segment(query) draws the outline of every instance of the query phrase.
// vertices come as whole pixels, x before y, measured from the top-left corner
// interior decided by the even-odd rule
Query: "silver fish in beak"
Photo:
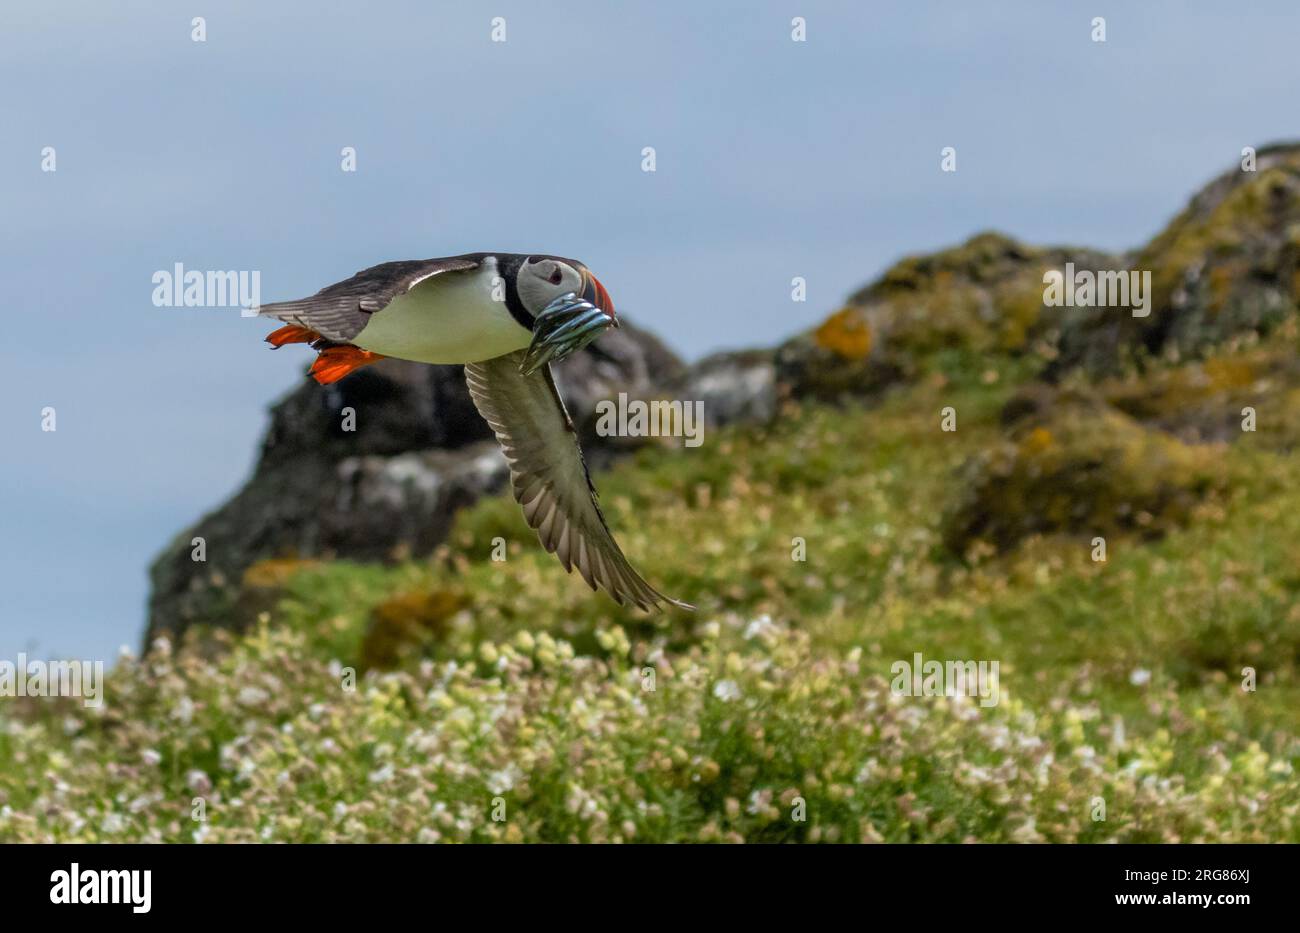
[[[618,326],[607,294],[593,277],[588,276],[589,281],[582,298],[570,292],[552,301],[534,320],[533,337],[520,366],[521,373],[527,377],[548,363],[558,362],[591,343],[612,326]],[[587,292],[603,303],[599,304],[584,297]]]

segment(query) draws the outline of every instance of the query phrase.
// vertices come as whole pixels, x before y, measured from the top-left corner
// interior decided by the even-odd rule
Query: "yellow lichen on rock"
[[[244,571],[241,580],[242,589],[278,589],[283,587],[292,576],[301,571],[321,566],[321,561],[291,557],[264,559],[253,564]]]
[[[862,309],[850,306],[838,311],[825,320],[814,332],[814,339],[817,345],[849,360],[861,360],[868,356],[872,347],[872,333]]]

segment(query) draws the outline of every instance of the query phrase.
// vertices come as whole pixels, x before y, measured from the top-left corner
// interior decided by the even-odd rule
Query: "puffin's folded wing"
[[[350,342],[365,327],[370,315],[380,311],[398,296],[404,294],[430,277],[444,273],[473,270],[480,265],[480,258],[450,257],[437,259],[388,262],[363,270],[347,280],[331,285],[309,298],[260,306],[259,315],[271,317],[316,333],[333,341]]]
[[[649,612],[666,603],[689,609],[694,607],[656,592],[631,566],[611,534],[602,513],[570,419],[547,365],[528,377],[519,373],[524,351],[464,366],[468,387],[478,409],[495,433],[509,465],[514,495],[522,507],[526,521],[537,533],[546,550],[556,554],[569,572],[575,565],[591,588],[602,587],[620,604],[630,603]]]

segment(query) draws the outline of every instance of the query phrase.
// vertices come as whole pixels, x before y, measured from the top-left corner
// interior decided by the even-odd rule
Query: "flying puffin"
[[[556,554],[569,573],[575,566],[592,590],[601,587],[617,602],[653,612],[666,603],[688,610],[695,607],[659,593],[634,570],[613,537],[600,508],[577,438],[547,361],[572,351],[575,325],[588,343],[592,332],[617,323],[614,306],[606,290],[582,262],[549,255],[473,253],[453,257],[381,263],[304,299],[263,305],[258,313],[286,323],[265,339],[275,347],[306,342],[319,352],[310,374],[324,385],[386,357],[436,364],[465,364],[466,381],[475,405],[494,432],[508,463],[514,495],[546,550]],[[540,324],[556,306],[579,307],[600,322],[545,328]]]

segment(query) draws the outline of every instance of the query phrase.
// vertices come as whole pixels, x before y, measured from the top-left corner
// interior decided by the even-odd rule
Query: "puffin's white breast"
[[[391,357],[421,362],[445,364],[475,362],[493,358],[526,347],[531,340],[531,332],[516,321],[503,300],[493,300],[494,280],[499,276],[495,260],[489,259],[478,269],[467,272],[446,272],[430,277],[374,314],[352,342],[363,349]],[[505,285],[498,283],[501,292]]]

